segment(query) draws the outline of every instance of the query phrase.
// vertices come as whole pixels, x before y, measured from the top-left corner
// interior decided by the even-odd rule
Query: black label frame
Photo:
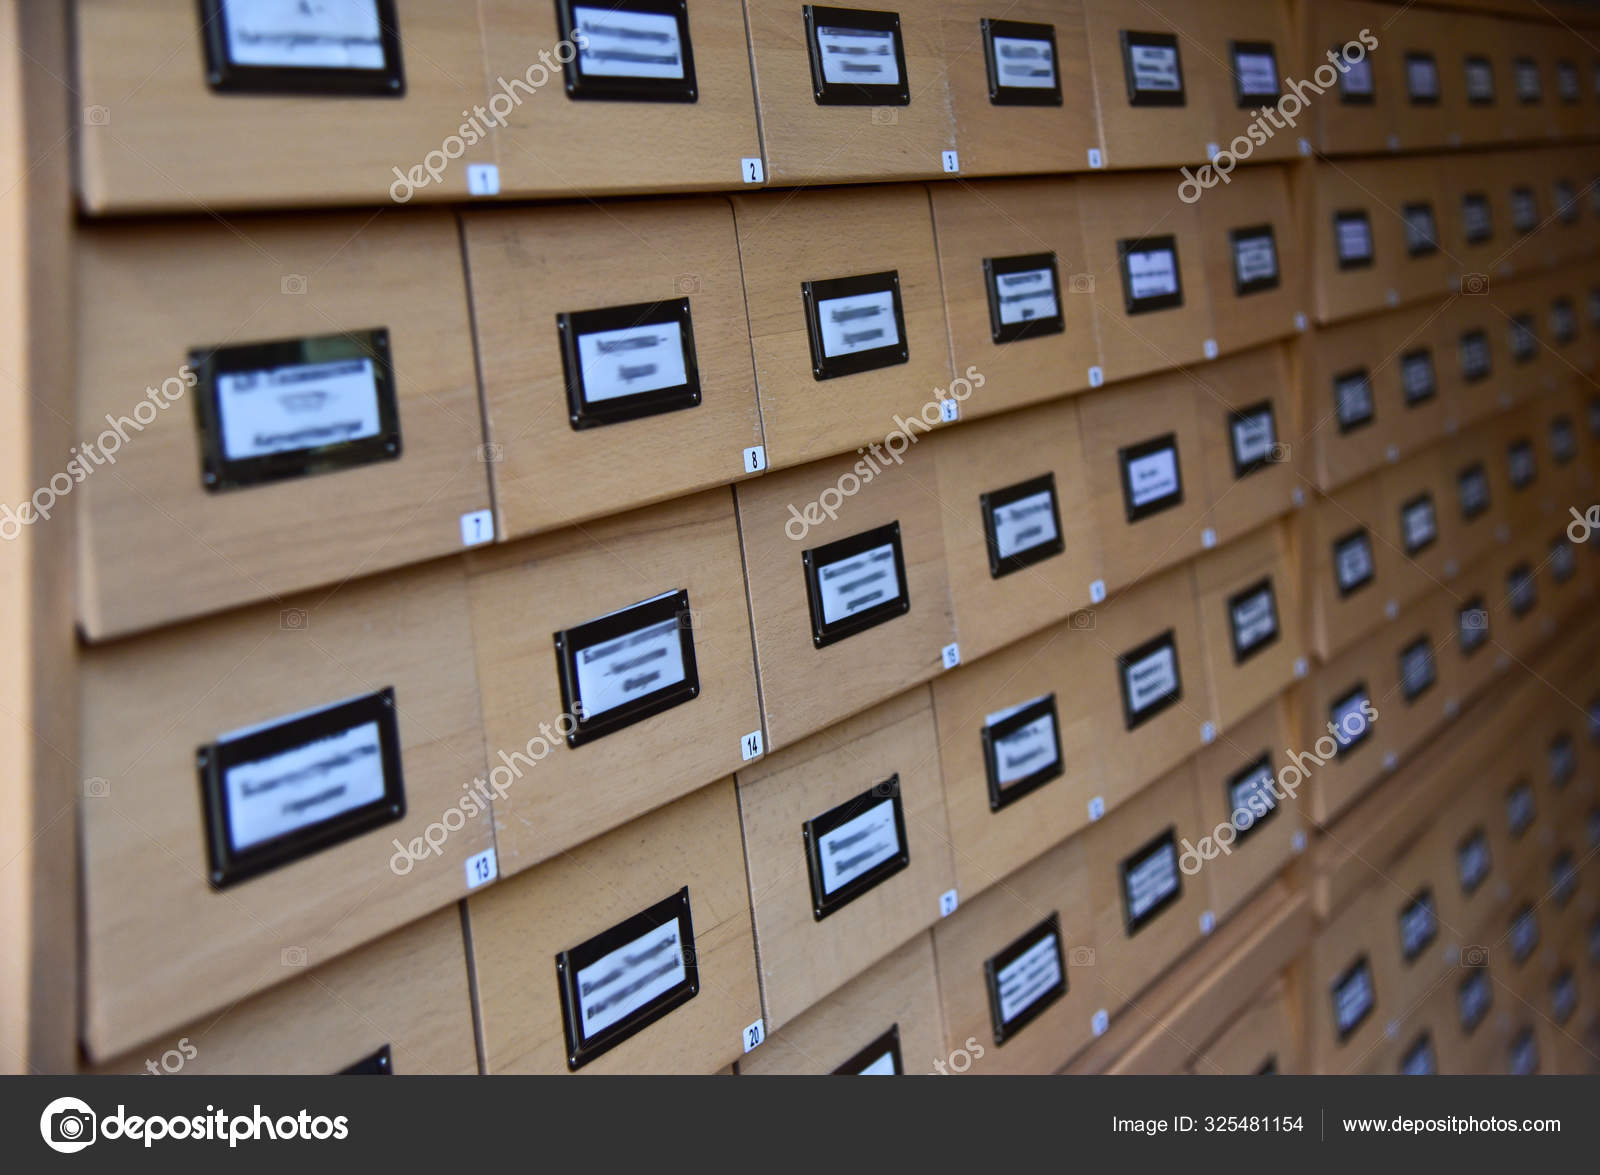
[[[906,868],[909,863],[909,847],[898,772],[868,790],[802,823],[802,841],[805,849],[815,921],[822,921],[883,881]],[[823,864],[821,851],[823,838],[836,829],[885,802],[891,803],[898,852],[829,893],[825,892]]]
[[[565,738],[569,748],[573,749],[698,697],[699,685],[688,593],[679,589],[552,634],[564,711],[572,716],[574,728]],[[681,681],[664,686],[595,715],[588,714],[582,698],[577,662],[580,652],[670,620],[676,623],[684,675]]]
[[[571,428],[577,430],[629,421],[697,406],[702,397],[689,298],[562,313],[556,315]],[[580,350],[580,339],[591,334],[644,327],[671,323],[679,328],[685,376],[684,383],[638,393],[594,401],[588,399]]]

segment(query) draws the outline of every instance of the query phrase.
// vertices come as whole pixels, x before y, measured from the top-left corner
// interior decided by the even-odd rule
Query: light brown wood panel
[[[1103,578],[1098,539],[1082,465],[1074,458],[1082,451],[1076,404],[1068,401],[1010,413],[995,419],[972,423],[930,439],[937,466],[939,496],[956,621],[964,659],[971,661],[1058,621],[1091,603],[1090,584]],[[1041,561],[994,577],[981,497],[1048,474],[1054,480],[1056,524],[1064,550]]]
[[[1327,824],[1348,808],[1390,769],[1402,741],[1404,721],[1398,687],[1398,669],[1391,634],[1397,626],[1387,625],[1318,666],[1296,691],[1300,713],[1300,745],[1290,759],[1306,782],[1308,814],[1315,824]],[[1379,717],[1369,720],[1364,737],[1344,747],[1328,727],[1335,725],[1333,704],[1360,688]]]
[[[1459,64],[1448,61],[1450,42],[1448,31],[1456,15],[1414,5],[1388,15],[1384,28],[1373,30],[1382,43],[1373,56],[1382,55],[1396,84],[1396,102],[1392,129],[1402,150],[1413,151],[1436,149],[1459,142],[1459,130],[1467,116],[1464,78]],[[1438,80],[1438,99],[1433,104],[1411,100],[1408,76],[1412,54],[1432,56]]]
[[[1208,141],[1233,152],[1238,160],[1258,163],[1298,159],[1298,131],[1287,126],[1279,127],[1257,113],[1264,107],[1273,108],[1275,99],[1263,95],[1239,99],[1233,42],[1263,42],[1272,46],[1280,94],[1288,94],[1284,79],[1304,79],[1323,59],[1303,64],[1298,30],[1291,30],[1288,0],[1229,0],[1227,4],[1199,3],[1182,11],[1185,80],[1192,89],[1201,91],[1204,107],[1210,112]],[[1254,122],[1268,138],[1259,144],[1247,132]]]
[[[912,447],[893,465],[884,459],[876,475],[849,455],[748,481],[735,490],[769,750],[783,747],[942,673],[942,650],[956,639],[950,600],[934,459],[928,449]],[[909,611],[818,649],[814,644],[802,552],[898,522],[905,572]],[[839,495],[829,518],[825,491]],[[842,492],[852,481],[861,487],[853,497]]]
[[[1100,362],[1094,322],[1094,293],[1077,217],[1078,187],[1065,178],[930,185],[941,276],[955,371],[965,372],[969,366],[984,376],[984,385],[959,407],[963,418],[993,414],[1088,387],[1089,369]],[[1063,330],[995,344],[984,261],[1043,253],[1054,255]]]
[[[1292,211],[1285,169],[1277,167],[1240,167],[1228,177],[1229,182],[1210,189],[1196,202],[1200,226],[1200,240],[1211,306],[1212,336],[1222,354],[1234,352],[1274,339],[1290,336],[1305,322],[1309,304],[1308,264],[1302,252],[1298,223]],[[1232,232],[1252,228],[1271,227],[1278,270],[1277,287],[1239,294]]]
[[[955,914],[934,926],[933,939],[947,1042],[963,1047],[970,1038],[986,1051],[981,1059],[972,1048],[972,1072],[983,1074],[1053,1073],[1092,1038],[1091,1018],[1096,1010],[1091,916],[1088,894],[1087,856],[1080,837],[1054,847],[972,901],[964,901]],[[1001,1045],[996,1045],[990,1001],[985,978],[985,962],[1028,935],[1053,913],[1057,918],[1066,991]]]
[[[1312,331],[1300,351],[1303,375],[1301,446],[1311,463],[1311,477],[1325,494],[1380,469],[1392,451],[1400,455],[1394,439],[1405,411],[1400,356],[1386,349],[1388,314],[1335,324]],[[1372,419],[1344,428],[1339,413],[1341,381],[1364,371],[1368,378],[1372,403]],[[1436,356],[1436,376],[1441,358]]]
[[[687,13],[696,85],[695,102],[574,100],[565,93],[559,65],[550,70],[550,81],[530,96],[522,91],[525,83],[539,81],[538,65],[562,59],[554,4],[531,5],[522,0],[479,0],[487,89],[479,101],[504,91],[518,101],[490,133],[489,144],[500,169],[501,195],[531,197],[726,189],[750,182],[748,160],[761,154],[741,0],[696,0]]]
[[[1463,568],[1472,568],[1482,563],[1510,533],[1507,524],[1511,494],[1503,451],[1504,435],[1496,422],[1490,421],[1463,430],[1446,445],[1440,447],[1439,456],[1448,482],[1448,496],[1440,505],[1441,516],[1448,514],[1455,529],[1459,562]],[[1488,508],[1468,519],[1462,509],[1461,477],[1480,465],[1488,488]]]
[[[1373,379],[1379,395],[1394,404],[1378,433],[1400,458],[1406,458],[1458,431],[1464,416],[1459,396],[1459,384],[1449,382],[1446,368],[1455,365],[1455,339],[1447,337],[1436,300],[1387,312],[1378,321]],[[1425,400],[1411,400],[1405,392],[1408,361],[1420,372],[1424,353],[1433,370],[1434,394]],[[1397,399],[1392,391],[1399,387]]]
[[[779,186],[937,177],[944,173],[941,153],[957,147],[947,79],[939,0],[901,0],[897,9],[910,103],[903,106],[825,105],[816,103],[802,7],[787,0],[744,0],[751,66],[754,77],[769,182]]]
[[[1457,642],[1456,601],[1446,592],[1436,591],[1418,599],[1403,610],[1395,622],[1384,629],[1386,651],[1393,665],[1389,696],[1375,700],[1375,704],[1385,709],[1385,717],[1397,719],[1386,733],[1386,745],[1402,758],[1408,758],[1455,717],[1461,703],[1459,660],[1449,657]],[[1434,684],[1408,699],[1405,687],[1406,654],[1421,641],[1432,651]]]
[[[1428,160],[1439,176],[1440,205],[1438,209],[1442,248],[1452,261],[1451,272],[1461,275],[1460,289],[1474,300],[1497,279],[1509,278],[1515,270],[1516,254],[1507,252],[1516,243],[1508,201],[1510,185],[1495,182],[1498,177],[1516,169],[1521,154],[1498,153],[1478,156],[1438,156]],[[1490,235],[1477,241],[1469,241],[1463,201],[1467,195],[1483,196],[1489,210]],[[1469,306],[1453,308],[1466,312]],[[1475,273],[1481,280],[1468,279]],[[1508,77],[1504,85],[1512,85]]]
[[[1266,1066],[1275,1074],[1294,1074],[1302,1071],[1300,1035],[1285,982],[1280,977],[1253,997],[1243,1010],[1192,1062],[1190,1072],[1204,1075],[1249,1075],[1261,1073]]]
[[[736,777],[761,976],[766,1030],[774,1033],[940,917],[940,896],[955,886],[933,710],[927,688],[923,686],[772,755]],[[898,779],[909,864],[819,920],[813,913],[813,887],[802,830],[806,822],[859,798],[858,815],[884,797],[873,789],[893,777]]]
[[[1399,552],[1382,540],[1385,515],[1380,478],[1370,477],[1346,486],[1329,496],[1316,498],[1305,513],[1302,590],[1308,618],[1308,638],[1312,649],[1324,661],[1383,623],[1387,613],[1398,611],[1398,601],[1389,592],[1397,571]],[[1342,595],[1336,575],[1336,544],[1365,530],[1374,568],[1371,579]]]
[[[468,590],[491,768],[509,775],[503,796],[496,785],[497,848],[500,871],[509,876],[705,785],[744,762],[739,741],[760,728],[748,619],[731,494],[725,488],[475,554],[469,559]],[[558,733],[564,708],[553,634],[677,589],[687,594],[700,692],[696,697],[573,748]],[[533,757],[540,741],[552,748],[524,769],[511,756]]]
[[[1398,982],[1392,967],[1393,952],[1386,947],[1395,930],[1390,920],[1382,915],[1377,890],[1367,889],[1341,913],[1324,923],[1308,948],[1302,973],[1301,1000],[1306,1012],[1307,1055],[1315,1073],[1344,1073],[1359,1070],[1385,1039],[1385,1022],[1407,1010],[1397,999]],[[1374,997],[1370,1012],[1341,1040],[1334,1027],[1332,986],[1361,958],[1367,959]]]
[[[396,1075],[476,1074],[477,1059],[460,910],[453,905],[216,1015],[182,1027],[98,1068],[97,1072],[139,1074],[162,1071],[189,1074],[336,1074],[388,1047]]]
[[[75,329],[82,340],[76,411],[112,465],[95,468],[82,484],[79,608],[83,629],[97,639],[389,569],[461,549],[461,515],[489,507],[489,497],[461,258],[455,225],[443,212],[352,216],[106,225],[80,234],[76,276],[81,295]],[[194,400],[206,392],[188,376],[191,350],[331,335],[386,327],[401,436],[401,455],[349,469],[217,492],[204,488]],[[147,423],[137,410],[147,402],[155,409]],[[159,389],[169,402],[146,396],[145,388]]]
[[[70,329],[72,292],[61,276],[70,270],[70,156],[58,147],[69,132],[61,79],[69,75],[67,14],[58,7],[3,0],[0,11],[0,191],[0,333],[4,378],[0,382],[0,498],[5,505],[0,561],[0,641],[9,652],[0,679],[0,853],[8,864],[0,876],[0,1072],[70,1072],[76,1063],[79,987],[78,936],[71,931],[79,909],[78,829],[71,815],[83,784],[73,751],[78,741],[72,575],[75,514],[71,500],[59,502],[52,520],[23,527],[12,510],[46,486],[75,440],[72,413],[60,406],[70,398],[75,358]]]
[[[494,82],[485,72],[478,12],[446,0],[397,0],[405,79],[403,97],[340,97],[217,93],[208,88],[198,6],[188,0],[77,0],[76,10],[77,92],[72,104],[91,112],[79,138],[81,195],[90,212],[209,211],[220,208],[389,203],[392,187],[430,152],[443,153],[443,139],[456,133],[463,109],[488,102]],[[466,164],[493,161],[492,146],[482,142],[415,193],[425,200],[462,199],[467,193]],[[415,285],[413,272],[396,284]]]
[[[1109,807],[1126,798],[1122,792],[1107,792],[1100,760],[1098,714],[1093,703],[1098,683],[1082,671],[1087,659],[1075,646],[1073,625],[1087,623],[1091,614],[1085,613],[938,678],[933,684],[946,802],[958,889],[963,901],[992,886],[1069,835],[1089,825],[1089,803],[1098,797]],[[995,810],[992,806],[982,735],[989,716],[1047,695],[1054,695],[1063,774]]]
[[[1353,40],[1360,46],[1359,33],[1364,29],[1377,40],[1379,46],[1365,56],[1372,72],[1373,98],[1369,103],[1344,101],[1342,86],[1320,94],[1306,90],[1312,108],[1309,115],[1300,116],[1304,127],[1314,128],[1313,141],[1319,151],[1330,155],[1371,154],[1396,148],[1390,136],[1401,105],[1405,102],[1403,80],[1390,61],[1399,55],[1390,52],[1384,36],[1384,22],[1391,18],[1394,10],[1387,5],[1346,0],[1317,0],[1296,5],[1303,21],[1309,23],[1312,38],[1306,48],[1306,63],[1314,67],[1330,50],[1338,51]]]
[[[399,853],[462,801],[465,787],[485,773],[483,734],[464,581],[458,563],[441,564],[351,586],[331,598],[291,597],[287,611],[268,605],[92,650],[81,663],[82,769],[94,786],[82,806],[86,996],[83,1040],[92,1057],[105,1058],[279,982],[440,907],[466,892],[465,861],[494,842],[489,813],[458,809],[464,824],[396,875]],[[209,886],[205,813],[196,779],[196,752],[224,734],[386,688],[394,689],[406,806],[400,819],[221,891]]]
[[[514,537],[676,496],[737,479],[745,473],[743,449],[762,443],[732,212],[724,199],[574,205],[467,213],[463,218],[500,537]],[[701,401],[694,407],[600,427],[571,427],[558,314],[675,299],[689,299]]]
[[[1211,695],[1216,704],[1218,728],[1224,733],[1290,685],[1306,651],[1298,621],[1301,611],[1298,584],[1289,557],[1286,532],[1280,525],[1270,525],[1198,559],[1194,565],[1195,594],[1200,614],[1200,628]],[[1236,597],[1254,593],[1264,580],[1271,584],[1278,634],[1239,657],[1230,602]]]
[[[893,1027],[897,1032],[904,1074],[932,1074],[955,1059],[945,1038],[931,934],[922,932],[850,982],[824,998],[766,1039],[764,1044],[740,1061],[740,1073],[752,1076],[774,1075],[831,1074]],[[973,1065],[982,1060],[976,1040],[967,1051]]]
[[[1204,376],[1178,371],[1149,377],[1136,383],[1087,394],[1077,402],[1082,449],[1094,519],[1099,536],[1106,591],[1116,593],[1200,552],[1211,502],[1195,399],[1196,381]],[[1121,451],[1170,435],[1175,441],[1181,500],[1130,522]]]
[[[1310,198],[1307,248],[1311,259],[1315,319],[1323,325],[1373,312],[1400,303],[1398,279],[1407,258],[1402,210],[1385,203],[1382,191],[1390,160],[1319,160],[1314,166],[1314,178]],[[1371,245],[1371,262],[1340,267],[1336,217],[1348,213],[1365,213]]]
[[[1143,5],[1131,9],[1117,0],[1083,0],[1085,26],[1107,168],[1149,168],[1206,162],[1205,147],[1218,116],[1210,102],[1211,88],[1201,83],[1198,72],[1204,51],[1198,37],[1202,24],[1199,0],[1162,0],[1159,6]],[[1125,31],[1176,36],[1179,44],[1180,67],[1186,88],[1183,106],[1131,106],[1120,35]]]
[[[1388,466],[1378,474],[1383,500],[1384,517],[1377,531],[1394,552],[1396,573],[1390,588],[1391,595],[1403,604],[1451,592],[1451,583],[1459,572],[1461,550],[1458,537],[1462,528],[1457,489],[1448,461],[1452,458],[1450,445],[1423,451],[1398,464]],[[1430,544],[1420,537],[1421,532],[1408,533],[1406,523],[1408,508],[1422,517],[1424,497],[1433,503],[1436,536]]]
[[[1440,981],[1449,979],[1451,971],[1459,973],[1459,953],[1475,944],[1463,927],[1439,922],[1434,938],[1407,959],[1401,923],[1403,914],[1426,893],[1432,898],[1432,907],[1438,915],[1440,892],[1457,881],[1453,862],[1409,851],[1383,865],[1381,875],[1373,878],[1374,915],[1381,924],[1378,946],[1390,956],[1388,966],[1396,977],[1395,1006],[1402,1009],[1416,1008]]]
[[[1176,173],[1159,172],[1076,181],[1088,274],[1092,276],[1100,361],[1106,383],[1203,360],[1212,325],[1201,225],[1197,209],[1178,198]],[[1125,306],[1126,286],[1119,257],[1119,241],[1172,236],[1177,252],[1182,305],[1128,315]]]
[[[1374,173],[1376,180],[1373,190],[1386,215],[1401,217],[1399,250],[1389,270],[1400,301],[1406,303],[1421,301],[1432,303],[1455,292],[1459,283],[1459,267],[1448,252],[1443,233],[1443,206],[1451,195],[1444,188],[1433,158],[1404,158],[1385,161],[1383,168]],[[1404,221],[1405,210],[1412,205],[1426,205],[1433,210],[1435,251],[1413,252]],[[1457,83],[1441,80],[1447,96]],[[1453,116],[1450,125],[1461,125]],[[1441,75],[1445,65],[1439,60]]]
[[[1181,894],[1131,934],[1128,928],[1122,868],[1127,859],[1144,851],[1153,839],[1172,829],[1181,872],[1185,849],[1204,836],[1197,810],[1193,761],[1155,781],[1082,835],[1090,869],[1088,884],[1094,919],[1094,964],[1091,974],[1098,1007],[1113,1013],[1130,1003],[1163,972],[1202,939],[1201,915],[1208,910],[1209,895],[1205,883],[1193,875],[1181,875]]]
[[[927,191],[918,184],[733,197],[768,463],[773,469],[794,465],[877,441],[904,427],[899,417],[911,418],[917,430],[938,419],[938,412],[922,413],[952,387],[949,348]],[[813,374],[802,291],[804,281],[833,279],[892,270],[898,274],[909,362],[820,381]]]
[[[655,1073],[713,1073],[741,1056],[741,1033],[761,1015],[734,783],[728,778],[545,863],[528,874],[475,895],[467,903],[486,1066],[490,1073],[566,1073],[567,1057],[555,957],[688,887],[699,988],[693,998],[579,1069],[584,1074]]]
[[[1302,467],[1296,463],[1307,458],[1300,440],[1299,397],[1295,394],[1285,347],[1268,346],[1225,358],[1214,364],[1188,370],[1194,385],[1194,409],[1200,431],[1209,509],[1204,520],[1218,543],[1228,543],[1292,509]],[[1263,403],[1270,406],[1276,445],[1267,451],[1268,463],[1236,473],[1233,425],[1239,413],[1252,418]]]
[[[1275,775],[1286,764],[1289,753],[1297,748],[1287,697],[1275,698],[1219,736],[1217,742],[1199,752],[1195,759],[1196,805],[1203,834],[1217,841],[1217,830],[1228,824],[1241,833],[1227,852],[1220,852],[1202,865],[1209,906],[1219,921],[1230,918],[1294,858],[1306,835],[1305,813],[1299,797],[1284,790],[1273,813],[1251,824],[1239,817],[1231,801],[1233,779],[1265,755]]]
[[[941,5],[944,48],[962,172],[968,175],[1029,174],[1080,171],[1089,167],[1089,150],[1102,148],[1084,28],[1081,0],[1020,0],[1006,8],[1002,16],[980,0],[956,0]],[[980,21],[985,18],[1052,26],[1055,48],[1054,67],[1061,94],[1060,104],[1042,106],[994,104],[991,100]]]

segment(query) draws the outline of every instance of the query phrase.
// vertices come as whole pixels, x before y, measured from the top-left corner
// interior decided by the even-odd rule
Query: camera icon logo
[[[503,461],[504,457],[504,446],[498,442],[489,442],[479,446],[477,450],[477,459],[483,463],[493,463]]]
[[[700,292],[702,288],[701,278],[696,274],[677,274],[674,279],[674,291],[681,296],[688,295]]]
[[[1090,630],[1096,628],[1096,615],[1094,611],[1086,609],[1071,615],[1070,627],[1077,630]]]
[[[280,285],[281,292],[286,295],[302,295],[307,292],[308,284],[306,276],[299,274],[287,274],[282,277]]]
[[[83,780],[83,795],[87,798],[103,798],[109,795],[110,791],[109,781],[102,777],[93,777]]]
[[[1463,629],[1472,630],[1482,630],[1487,629],[1489,620],[1487,609],[1478,608],[1465,611],[1461,617],[1461,625]]]
[[[108,125],[111,120],[111,113],[110,108],[102,105],[91,105],[83,108],[83,121],[85,126],[99,126]]]
[[[1461,284],[1461,294],[1466,295],[1484,295],[1488,293],[1489,287],[1489,276],[1481,273],[1470,273],[1462,275]]]
[[[307,947],[284,947],[281,952],[281,964],[286,967],[303,967],[307,965],[308,957]]]
[[[41,1135],[47,1146],[59,1153],[75,1153],[95,1143],[97,1135],[97,1115],[85,1102],[73,1097],[62,1097],[52,1101],[45,1107],[40,1120]]]
[[[1069,967],[1085,967],[1095,965],[1097,955],[1093,947],[1077,946],[1069,950],[1068,963]]]
[[[1269,463],[1288,463],[1292,457],[1292,446],[1286,442],[1276,442],[1270,448],[1268,455]]]
[[[1068,283],[1068,292],[1074,294],[1080,294],[1087,293],[1092,295],[1095,291],[1095,275],[1091,273],[1077,273],[1069,276]]]
[[[873,107],[870,113],[871,126],[890,126],[897,125],[899,121],[899,110],[895,107]]]
[[[300,631],[306,629],[308,625],[308,613],[302,608],[290,608],[280,611],[280,628],[289,631]]]
[[[1479,945],[1470,945],[1462,948],[1460,955],[1460,962],[1463,967],[1479,968],[1487,966],[1488,960],[1488,951],[1486,947]]]

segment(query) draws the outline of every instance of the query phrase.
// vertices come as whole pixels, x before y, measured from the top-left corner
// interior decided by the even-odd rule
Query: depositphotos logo
[[[274,1118],[255,1105],[251,1114],[229,1115],[226,1110],[207,1105],[205,1114],[164,1116],[127,1115],[124,1105],[118,1104],[115,1114],[101,1121],[89,1105],[77,1098],[61,1097],[47,1104],[40,1118],[40,1132],[47,1146],[60,1153],[75,1153],[99,1141],[127,1140],[140,1141],[147,1149],[160,1140],[226,1141],[231,1150],[241,1142],[345,1139],[349,1137],[348,1117],[313,1116],[303,1108],[296,1114]]]

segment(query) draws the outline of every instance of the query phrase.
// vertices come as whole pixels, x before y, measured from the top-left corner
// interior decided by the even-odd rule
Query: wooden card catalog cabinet
[[[1302,614],[1298,575],[1290,558],[1288,530],[1282,524],[1266,527],[1198,559],[1192,567],[1206,664],[1217,709],[1219,729],[1223,732],[1282,691],[1305,669],[1303,640],[1298,619]]]
[[[1083,0],[1084,18],[1107,166],[1115,168],[1161,167],[1205,162],[1205,144],[1216,119],[1210,86],[1196,84],[1198,46],[1188,34],[1201,23],[1197,0],[1169,0],[1160,6],[1131,9],[1115,0]]]
[[[750,916],[733,783],[725,779],[473,897],[467,903],[487,1069],[491,1073],[711,1073],[740,1056],[743,1030],[760,1016]]]
[[[1193,406],[1200,433],[1204,477],[1211,507],[1204,518],[1218,543],[1227,543],[1292,509],[1299,479],[1295,469],[1298,405],[1289,374],[1288,352],[1283,346],[1268,346],[1225,358],[1189,373],[1193,384]]]
[[[1282,167],[1242,168],[1230,177],[1230,182],[1207,191],[1197,202],[1212,317],[1212,336],[1220,353],[1237,351],[1265,341],[1292,335],[1308,310],[1307,268],[1300,248],[1300,233],[1291,212],[1287,173]]]
[[[326,601],[301,597],[200,622],[91,650],[83,659],[82,762],[91,787],[84,804],[85,1040],[91,1055],[103,1059],[279,981],[287,967],[318,963],[453,901],[468,890],[467,861],[493,845],[490,794],[464,786],[486,773],[470,621],[460,566],[437,563],[405,574],[350,585]],[[378,628],[397,639],[374,640]]]
[[[261,0],[85,0],[75,5],[78,91],[88,133],[79,138],[81,192],[92,212],[205,211],[228,208],[463,199],[469,192],[468,164],[493,162],[492,130],[475,118],[455,135],[460,151],[448,157],[440,141],[462,122],[462,110],[487,103],[494,82],[485,69],[479,13],[442,0],[353,0],[337,5],[300,5]]]
[[[695,199],[472,212],[463,217],[487,412],[488,466],[495,488],[501,538],[515,537],[720,484],[751,472],[747,451],[762,443],[732,213],[724,200]]]

